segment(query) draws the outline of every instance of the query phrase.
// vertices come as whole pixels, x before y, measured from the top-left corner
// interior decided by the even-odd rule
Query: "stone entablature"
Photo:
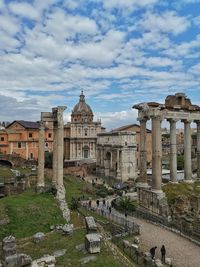
[[[137,147],[136,142],[136,134],[132,132],[112,132],[108,133],[102,133],[98,135],[97,142],[97,172],[103,176],[115,178],[119,180],[125,181],[131,178],[136,178],[137,174],[136,173],[136,151]]]

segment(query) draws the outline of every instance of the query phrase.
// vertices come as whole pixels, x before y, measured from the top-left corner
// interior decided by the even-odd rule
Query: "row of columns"
[[[161,186],[162,180],[162,144],[161,125],[162,119],[159,115],[157,116],[151,116],[152,122],[152,190],[158,192],[162,192]],[[144,187],[148,187],[147,180],[147,161],[146,138],[146,123],[148,118],[144,117],[140,119],[140,174],[139,181],[138,185]],[[184,168],[185,180],[191,180],[192,178],[191,150],[191,130],[190,125],[191,121],[187,120],[183,120],[184,124]],[[170,180],[173,182],[177,182],[177,158],[176,135],[176,124],[177,120],[171,119],[167,119],[170,123],[170,144],[171,142],[170,151]],[[200,121],[196,121],[197,125],[197,176],[200,177]]]
[[[41,119],[39,129],[39,138],[38,161],[38,172],[37,187],[39,191],[45,186],[44,175],[45,152],[45,121],[49,121],[53,122],[53,172],[52,185],[58,190],[62,188],[63,188],[63,164],[64,146],[64,142],[63,138],[64,130],[63,113],[66,108],[67,107],[59,106],[57,107],[52,109],[52,113],[48,113],[47,117],[41,115]]]

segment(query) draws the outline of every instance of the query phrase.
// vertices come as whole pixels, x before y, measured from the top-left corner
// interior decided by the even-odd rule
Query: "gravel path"
[[[200,246],[199,246],[184,238],[172,232],[155,225],[147,222],[141,219],[135,218],[134,217],[134,221],[141,225],[141,235],[140,237],[142,250],[147,251],[153,246],[157,246],[156,258],[160,258],[160,247],[164,244],[166,248],[166,257],[169,257],[173,259],[173,262],[176,267],[200,267]]]
[[[132,220],[140,225],[141,225],[140,246],[143,251],[149,251],[151,247],[156,246],[158,247],[156,253],[156,258],[160,258],[160,247],[164,244],[166,248],[166,257],[173,259],[173,266],[178,267],[200,267],[200,246],[197,245],[183,237],[182,237],[175,233],[168,230],[164,229],[159,226],[149,223],[142,219],[131,217]],[[112,212],[119,213],[113,209]],[[89,180],[92,178],[88,179]],[[130,215],[129,218],[130,220]]]

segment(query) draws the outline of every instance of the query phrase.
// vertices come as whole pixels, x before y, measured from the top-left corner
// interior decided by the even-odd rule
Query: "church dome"
[[[82,90],[79,101],[74,107],[71,115],[72,119],[72,122],[91,122],[93,119],[93,114],[92,110],[88,104],[86,104],[85,100],[85,96]]]

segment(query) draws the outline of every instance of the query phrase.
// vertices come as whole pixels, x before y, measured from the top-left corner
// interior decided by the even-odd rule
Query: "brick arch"
[[[3,165],[13,167],[13,163],[10,161],[6,159],[0,159],[0,165]]]

